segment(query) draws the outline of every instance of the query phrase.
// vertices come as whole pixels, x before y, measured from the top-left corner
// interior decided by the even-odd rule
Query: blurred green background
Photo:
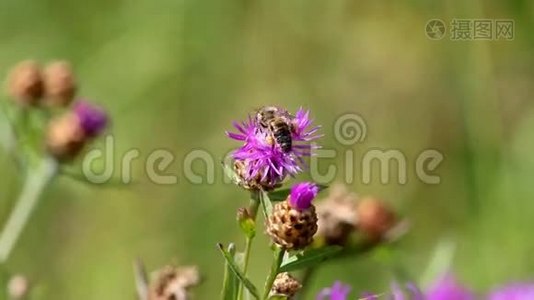
[[[31,58],[44,62],[54,59],[66,59],[72,62],[81,86],[80,95],[105,106],[114,120],[110,132],[115,138],[115,176],[119,178],[121,154],[130,149],[138,149],[142,156],[133,163],[133,185],[90,186],[63,176],[47,191],[6,267],[12,272],[25,274],[37,285],[33,299],[135,299],[131,261],[140,256],[152,271],[170,262],[199,265],[206,280],[195,292],[198,299],[218,299],[224,266],[214,244],[235,241],[242,248],[244,242],[235,223],[235,210],[247,202],[246,193],[223,182],[218,164],[215,184],[192,184],[184,177],[183,158],[193,149],[205,149],[217,160],[238,144],[223,135],[233,120],[244,119],[249,111],[264,104],[279,104],[294,110],[300,106],[310,109],[317,123],[323,125],[323,148],[338,150],[339,156],[322,163],[342,165],[344,151],[351,148],[356,155],[353,191],[383,197],[412,222],[412,231],[399,246],[395,260],[417,279],[426,268],[437,243],[445,237],[457,243],[453,269],[465,283],[481,291],[504,281],[533,278],[534,272],[534,239],[531,232],[534,227],[534,136],[534,56],[534,1],[511,1],[376,1],[369,3],[347,0],[309,1],[236,0],[130,1],[0,0],[0,68],[5,72],[19,60]],[[432,18],[443,19],[448,26],[453,18],[515,19],[514,41],[451,41],[449,31],[443,40],[430,40],[425,34],[425,23]],[[353,285],[355,290],[385,291],[392,277],[391,268],[372,255],[325,266],[312,282],[314,291],[339,279]],[[359,162],[366,151],[373,149],[399,149],[408,157],[408,184],[381,184],[376,171],[371,184],[362,184]],[[365,118],[368,128],[366,141],[350,146],[340,145],[333,136],[333,124],[338,116],[353,111]],[[177,158],[166,172],[178,175],[180,181],[174,185],[155,185],[146,175],[144,163],[151,151],[162,148],[172,151]],[[1,152],[0,220],[6,219],[22,182],[12,158]],[[444,160],[435,173],[442,177],[439,185],[426,185],[415,177],[415,160],[421,151],[431,148],[444,153]],[[260,237],[254,245],[251,272],[252,280],[262,284],[270,259],[266,238]],[[343,181],[342,167],[336,180]],[[194,169],[204,172],[201,162]],[[94,146],[103,148],[103,140]]]

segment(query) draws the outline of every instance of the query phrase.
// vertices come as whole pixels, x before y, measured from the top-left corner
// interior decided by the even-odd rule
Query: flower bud
[[[150,287],[149,296],[149,300],[187,300],[191,299],[188,293],[188,289],[197,285],[200,283],[200,275],[196,266],[181,267],[177,268],[173,266],[166,266],[158,272],[157,278]]]
[[[253,238],[255,235],[255,222],[251,216],[246,208],[239,208],[237,214],[237,220],[240,227],[243,232],[249,238]]]
[[[266,221],[267,232],[274,243],[286,250],[297,250],[305,248],[313,242],[313,237],[317,230],[317,217],[314,206],[311,203],[318,191],[318,187],[311,183],[301,183],[293,186],[289,197],[286,201],[280,202],[274,205],[272,214]]]
[[[313,183],[307,182],[297,184],[292,187],[289,199],[288,200],[290,206],[298,210],[304,210],[310,207],[312,201],[317,195],[319,190],[318,186]]]
[[[44,89],[46,97],[45,103],[50,106],[57,106],[64,107],[70,104],[74,97],[76,92],[76,84],[73,72],[69,63],[64,61],[58,61],[51,63],[45,68],[43,76],[44,78]]]
[[[360,201],[357,208],[358,222],[359,229],[369,238],[373,240],[381,240],[387,233],[391,229],[396,225],[396,218],[393,212],[380,200],[369,197]]]
[[[86,136],[80,124],[78,117],[72,113],[67,113],[50,121],[46,134],[46,143],[48,151],[55,157],[60,160],[67,160],[75,157],[83,147],[86,140]]]
[[[13,300],[21,300],[25,298],[28,294],[30,287],[30,285],[26,277],[25,277],[21,275],[16,275],[12,277],[11,277],[9,281],[7,286],[9,298]]]
[[[353,193],[349,193],[344,185],[339,184],[331,186],[329,196],[317,205],[318,223],[318,230],[317,235],[321,237],[327,245],[345,245],[348,241],[350,235],[355,229],[357,225],[357,205],[358,197]]]
[[[37,105],[39,100],[43,94],[43,81],[41,71],[39,66],[36,62],[28,60],[29,61],[24,61],[15,66],[10,72],[8,78],[8,90],[11,97],[13,97],[16,102],[22,105]]]
[[[96,137],[104,130],[107,125],[108,121],[107,115],[103,109],[89,102],[85,101],[78,101],[74,106],[73,110],[75,115],[78,117],[81,127],[85,135],[89,137]]]
[[[270,296],[284,296],[290,299],[302,288],[302,286],[299,281],[286,272],[284,272],[277,275],[270,292]]]

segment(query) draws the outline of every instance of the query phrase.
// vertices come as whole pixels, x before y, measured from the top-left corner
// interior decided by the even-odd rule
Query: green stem
[[[251,218],[256,222],[258,209],[260,203],[259,198],[258,191],[251,191],[251,197],[248,212]],[[254,236],[247,236],[246,238],[244,255],[243,270],[243,275],[247,276],[250,255]],[[243,285],[240,286],[237,299],[243,299],[243,295],[244,289]]]
[[[8,259],[14,247],[41,195],[47,185],[56,173],[57,167],[57,162],[50,158],[44,158],[35,167],[27,170],[27,177],[20,195],[14,208],[10,215],[8,220],[3,230],[0,235],[0,262],[3,263]]]
[[[270,272],[265,284],[264,291],[263,295],[261,299],[263,300],[267,300],[269,296],[270,291],[275,280],[277,275],[278,275],[281,263],[282,263],[285,252],[281,247],[275,245],[274,253],[274,257]]]

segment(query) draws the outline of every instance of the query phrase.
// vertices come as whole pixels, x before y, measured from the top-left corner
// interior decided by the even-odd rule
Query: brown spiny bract
[[[166,266],[158,272],[157,278],[150,287],[149,296],[149,300],[187,300],[191,299],[188,293],[188,289],[196,285],[200,282],[200,276],[197,267],[194,266],[177,268],[173,266]]]
[[[271,289],[270,293],[272,296],[276,295],[285,296],[290,299],[299,291],[302,286],[298,280],[297,280],[288,273],[284,272],[285,273],[279,273],[276,278]]]
[[[64,61],[59,61],[48,64],[43,72],[45,97],[44,102],[50,106],[67,106],[74,98],[76,91],[76,84],[73,72],[69,63]]]
[[[302,249],[309,245],[313,242],[313,237],[317,230],[317,217],[314,206],[312,204],[308,209],[302,210],[291,208],[287,201],[283,201],[276,204],[273,208],[272,214],[267,220],[266,224],[267,232],[274,243],[287,250],[297,250]]]
[[[358,197],[353,193],[348,192],[344,185],[339,184],[331,187],[328,197],[317,205],[318,225],[318,229],[317,236],[320,236],[327,245],[345,245],[347,242],[350,235],[355,229],[357,225],[357,205]]]
[[[396,221],[396,217],[389,207],[386,206],[383,201],[370,197],[360,200],[357,208],[359,229],[370,238],[374,240],[381,240],[391,228],[395,227]]]
[[[78,117],[72,113],[67,113],[50,121],[46,135],[46,143],[49,153],[60,160],[70,159],[76,156],[84,146],[86,139],[83,129],[81,127]]]
[[[255,178],[251,180],[246,180],[246,173],[245,175],[246,167],[246,162],[237,159],[234,163],[234,171],[236,176],[235,183],[245,189],[250,190],[260,190],[269,191],[282,185],[280,183],[272,184],[262,179],[261,171]]]
[[[37,105],[39,100],[43,94],[43,80],[40,67],[36,62],[28,60],[21,62],[10,71],[8,78],[8,91],[13,100],[22,105]]]

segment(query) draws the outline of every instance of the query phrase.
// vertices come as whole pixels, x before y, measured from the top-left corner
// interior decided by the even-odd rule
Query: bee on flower
[[[271,106],[267,106],[257,110],[254,116],[249,115],[247,121],[233,123],[238,132],[226,132],[229,137],[244,144],[233,152],[234,163],[233,167],[236,175],[236,183],[246,189],[265,190],[271,190],[279,186],[287,176],[293,176],[303,171],[306,165],[304,158],[309,157],[318,146],[311,143],[322,136],[318,134],[319,126],[313,126],[313,122],[310,118],[309,112],[301,108],[293,115],[283,108]]]

